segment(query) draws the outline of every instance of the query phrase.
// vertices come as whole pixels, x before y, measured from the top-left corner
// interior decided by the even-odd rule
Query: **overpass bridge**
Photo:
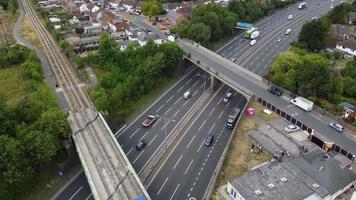
[[[39,38],[51,72],[50,76],[54,78],[56,82],[56,92],[60,94],[65,99],[66,105],[61,107],[68,112],[68,120],[70,127],[73,132],[72,136],[86,176],[95,199],[105,200],[109,199],[132,200],[143,196],[150,200],[150,198],[137,175],[104,119],[102,115],[96,110],[89,97],[86,91],[85,85],[77,77],[73,67],[69,61],[62,53],[56,42],[46,28],[44,27],[36,13],[30,0],[19,0],[20,7],[24,9],[32,24],[35,31]]]
[[[286,97],[281,98],[270,94],[267,90],[269,86],[267,82],[261,77],[230,61],[210,50],[194,42],[183,39],[178,39],[177,42],[182,48],[186,54],[185,58],[189,60],[197,65],[211,74],[211,76],[219,80],[240,92],[245,96],[255,96],[255,99],[290,122],[297,125],[310,134],[311,140],[323,148],[327,147],[340,153],[352,160],[354,160],[356,153],[356,143],[351,139],[342,134],[337,134],[318,118],[314,112],[305,112],[301,110],[296,113],[294,109],[291,106],[289,99]],[[214,83],[213,78],[212,79],[212,83]]]

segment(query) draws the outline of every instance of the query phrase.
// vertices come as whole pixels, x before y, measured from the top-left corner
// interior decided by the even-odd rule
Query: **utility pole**
[[[4,36],[7,46],[9,46],[9,43],[7,39],[4,27],[2,22],[2,18],[0,16],[0,24],[2,28]]]

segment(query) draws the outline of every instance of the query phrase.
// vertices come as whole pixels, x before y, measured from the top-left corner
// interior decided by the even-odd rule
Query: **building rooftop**
[[[341,103],[340,104],[340,105],[347,108],[351,110],[356,110],[356,106],[353,105],[348,102],[343,102]]]
[[[322,198],[335,193],[349,184],[356,180],[356,174],[350,170],[341,168],[338,161],[322,150],[318,148],[300,157],[290,159],[283,162],[274,161],[264,166],[248,172],[244,175],[235,179],[229,183],[246,199],[253,200],[282,200],[315,199]]]

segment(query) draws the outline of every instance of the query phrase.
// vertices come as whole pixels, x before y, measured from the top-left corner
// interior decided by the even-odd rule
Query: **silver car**
[[[330,123],[329,122],[329,127],[330,127],[337,131],[341,133],[344,131],[344,128],[341,124],[334,122]]]
[[[292,133],[293,132],[301,130],[300,129],[298,126],[294,125],[287,125],[289,126],[285,127],[284,131],[288,133]]]

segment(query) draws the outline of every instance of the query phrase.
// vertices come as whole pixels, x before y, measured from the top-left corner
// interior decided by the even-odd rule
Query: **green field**
[[[23,78],[23,73],[22,66],[18,66],[4,69],[0,69],[0,93],[4,94],[6,98],[6,102],[7,106],[12,107],[16,106],[21,100],[22,98],[26,96],[25,84]]]

